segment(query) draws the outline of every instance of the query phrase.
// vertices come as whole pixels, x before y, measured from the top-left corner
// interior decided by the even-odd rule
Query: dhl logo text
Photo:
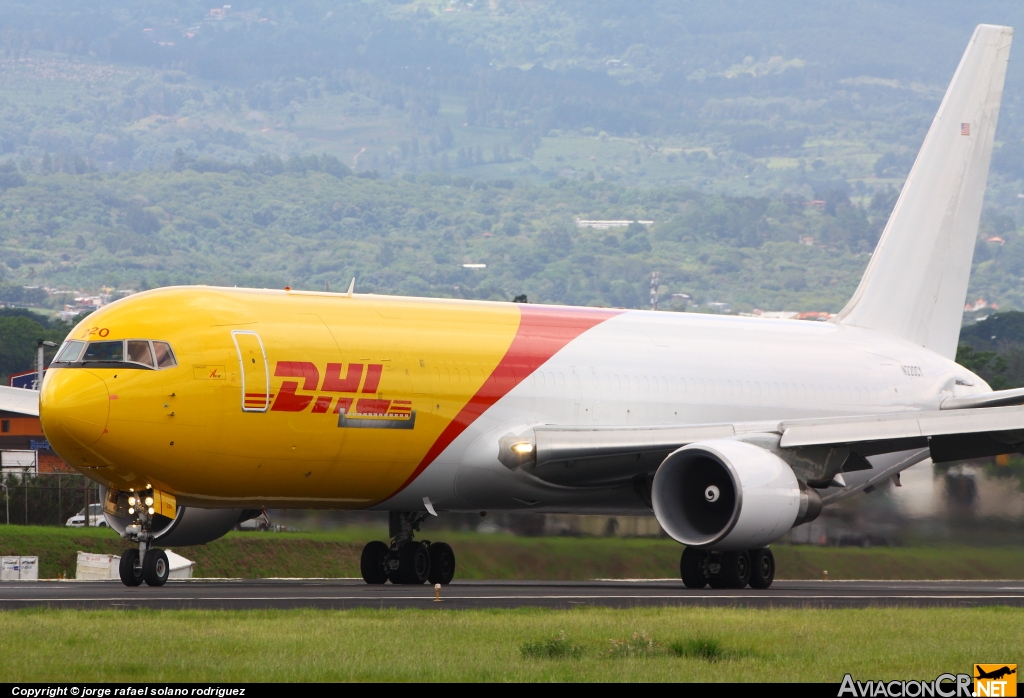
[[[344,416],[409,418],[413,415],[411,401],[379,399],[375,397],[353,397],[349,395],[376,395],[382,378],[383,364],[339,363],[327,363],[322,382],[319,369],[312,362],[278,361],[273,372],[275,377],[301,379],[283,381],[276,394],[270,394],[272,412],[303,412],[311,407],[311,414],[335,414]],[[246,407],[260,407],[266,404],[268,396],[262,393],[245,393]],[[339,396],[322,393],[340,393],[344,395]],[[299,394],[299,389],[309,394]]]

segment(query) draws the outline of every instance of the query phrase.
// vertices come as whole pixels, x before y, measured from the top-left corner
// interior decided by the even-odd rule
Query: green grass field
[[[975,661],[1013,662],[1024,641],[1024,609],[962,609],[874,608],[861,610],[648,608],[622,609],[447,611],[443,602],[428,610],[286,611],[84,611],[36,609],[0,612],[0,675],[16,681],[320,681],[343,680],[408,681],[470,680],[839,681],[846,671],[861,679],[896,678],[931,679],[943,672],[968,672]],[[582,579],[600,577],[675,577],[680,546],[664,539],[590,538],[526,538],[497,534],[445,533],[459,559],[459,578]],[[780,578],[820,578],[826,568],[830,578],[1024,578],[1024,552],[1014,548],[824,548],[809,546],[775,546]],[[357,576],[362,541],[383,537],[380,530],[349,528],[327,533],[233,533],[210,544],[179,551],[196,560],[199,576]],[[73,575],[75,551],[120,552],[126,545],[109,530],[4,526],[0,528],[0,554],[40,554],[42,576]],[[160,648],[140,662],[137,649],[148,645]]]
[[[449,532],[435,533],[455,547],[459,579],[534,579],[665,578],[677,576],[681,546],[668,539],[626,538],[517,537],[509,535]],[[967,546],[921,547],[849,548],[775,545],[778,579],[821,579],[827,569],[830,579],[1024,579],[1024,549],[1017,547],[972,548]],[[324,533],[272,533],[234,532],[210,544],[177,550],[196,562],[195,575],[202,577],[359,577],[359,557],[364,541],[385,537],[383,530],[352,527]],[[74,577],[77,551],[118,554],[128,546],[108,529],[68,529],[60,527],[0,526],[0,555],[39,555],[41,578]]]
[[[452,612],[441,609],[390,611],[95,611],[35,610],[0,612],[0,675],[7,681],[545,681],[840,681],[846,671],[861,679],[933,679],[942,672],[971,672],[973,662],[1017,662],[1024,642],[1024,610],[1001,608],[967,609],[766,610],[678,608],[466,611]]]

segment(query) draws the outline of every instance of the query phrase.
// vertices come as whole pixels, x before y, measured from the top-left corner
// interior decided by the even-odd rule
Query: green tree
[[[964,344],[959,344],[956,356],[957,363],[967,368],[985,380],[994,390],[1001,390],[1009,387],[1005,374],[1008,367],[1005,358],[995,351],[976,351],[971,346]]]
[[[8,161],[0,164],[0,193],[11,188],[20,187],[26,185],[26,180],[13,161]]]
[[[34,369],[35,365],[37,344],[38,340],[48,340],[60,344],[65,338],[72,327],[62,322],[50,322],[44,317],[30,311],[15,309],[0,309],[0,382],[6,384],[11,374]],[[52,358],[53,349],[49,349],[47,359]]]

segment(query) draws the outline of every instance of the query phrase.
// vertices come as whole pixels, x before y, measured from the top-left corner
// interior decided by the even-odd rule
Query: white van
[[[93,527],[107,527],[107,523],[103,514],[103,505],[99,503],[89,505],[89,525]],[[66,527],[84,527],[85,521],[85,510],[84,508],[75,515],[70,518],[66,521]]]

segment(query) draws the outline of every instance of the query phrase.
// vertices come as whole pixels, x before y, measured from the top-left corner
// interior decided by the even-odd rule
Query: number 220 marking
[[[100,337],[105,337],[109,335],[109,328],[100,328],[95,326],[85,330],[80,334],[80,338],[85,338],[89,336],[96,335]]]

